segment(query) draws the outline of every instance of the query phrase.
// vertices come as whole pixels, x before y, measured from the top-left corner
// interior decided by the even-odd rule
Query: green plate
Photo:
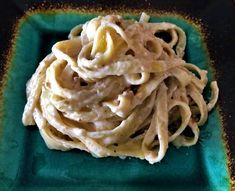
[[[20,21],[18,25],[17,36],[13,52],[6,79],[6,85],[3,90],[1,127],[0,142],[0,190],[104,190],[194,190],[230,190],[229,176],[226,152],[222,137],[222,125],[219,114],[218,107],[210,113],[208,121],[201,129],[199,142],[195,146],[189,147],[183,147],[178,149],[171,145],[164,159],[159,163],[151,165],[144,161],[132,158],[123,160],[116,158],[107,158],[97,159],[85,152],[77,150],[66,152],[54,151],[47,148],[36,127],[34,128],[27,128],[22,125],[21,119],[25,103],[26,103],[25,84],[34,72],[40,60],[48,54],[53,44],[59,40],[66,39],[69,31],[73,26],[82,23],[96,16],[95,14],[87,14],[81,13],[56,11],[58,12],[39,12],[31,14]],[[206,48],[203,42],[202,34],[189,22],[177,16],[162,16],[160,17],[152,17],[150,22],[155,22],[168,21],[174,23],[183,28],[187,35],[186,59],[204,69],[208,70],[209,81],[213,78],[212,70],[209,66],[209,60]],[[209,98],[209,93],[207,89],[205,96]]]

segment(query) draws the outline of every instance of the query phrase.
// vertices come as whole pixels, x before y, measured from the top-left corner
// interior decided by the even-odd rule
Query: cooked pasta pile
[[[52,48],[52,53],[41,61],[36,71],[27,84],[27,100],[22,119],[24,126],[37,124],[41,135],[49,148],[65,151],[72,149],[78,149],[86,151],[97,157],[118,156],[122,158],[127,156],[145,159],[152,164],[161,161],[166,153],[170,141],[177,147],[194,145],[198,141],[199,133],[199,127],[205,123],[208,117],[208,113],[215,105],[218,98],[218,89],[216,81],[211,82],[211,97],[208,102],[204,100],[202,93],[208,81],[207,72],[190,63],[186,63],[183,59],[186,42],[186,36],[183,30],[174,24],[164,22],[158,23],[148,23],[149,16],[143,13],[139,22],[132,20],[125,20],[120,16],[114,15],[100,16],[91,20],[83,25],[79,25],[72,29],[67,40],[57,42]],[[165,41],[161,37],[164,32],[171,38]]]

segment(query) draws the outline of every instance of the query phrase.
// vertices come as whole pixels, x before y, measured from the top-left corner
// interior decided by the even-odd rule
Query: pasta
[[[216,80],[211,83],[211,98],[207,102],[203,97],[202,93],[208,81],[207,76],[207,71],[199,68],[195,65],[187,63],[183,59],[186,43],[186,36],[183,30],[174,24],[165,22],[157,23],[148,23],[149,16],[143,13],[139,22],[132,20],[125,20],[120,16],[114,15],[100,16],[89,21],[82,25],[78,25],[71,30],[67,40],[57,42],[52,48],[52,53],[43,59],[27,84],[26,92],[27,100],[22,119],[24,126],[37,124],[41,135],[49,148],[65,151],[72,149],[78,149],[86,151],[97,157],[118,156],[122,158],[129,157],[135,157],[146,160],[151,164],[161,161],[166,153],[169,143],[173,143],[176,147],[193,145],[197,143],[199,135],[199,127],[205,123],[208,117],[208,113],[216,104],[219,92]],[[167,41],[157,36],[161,33],[167,33],[171,38]]]

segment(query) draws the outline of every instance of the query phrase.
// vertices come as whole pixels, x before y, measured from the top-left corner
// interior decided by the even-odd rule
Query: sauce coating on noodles
[[[207,82],[207,71],[183,60],[186,43],[186,36],[183,30],[174,24],[165,22],[157,23],[148,23],[149,16],[143,13],[139,21],[129,20],[124,20],[121,16],[115,15],[100,16],[91,20],[84,24],[76,26],[71,30],[67,40],[57,42],[52,48],[52,53],[42,60],[26,87],[27,100],[22,119],[24,126],[37,124],[41,135],[49,148],[65,151],[72,149],[78,149],[86,151],[97,157],[118,156],[122,158],[127,156],[145,159],[151,164],[161,161],[165,155],[170,141],[176,146],[190,146],[197,143],[199,135],[199,127],[205,123],[208,117],[208,113],[216,104],[219,91],[216,80],[211,82],[211,98],[209,102],[205,101],[202,94]]]

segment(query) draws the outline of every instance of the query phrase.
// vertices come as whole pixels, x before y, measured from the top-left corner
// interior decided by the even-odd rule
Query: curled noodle
[[[36,123],[45,142],[50,149],[55,149],[64,151],[72,149],[78,149],[86,151],[97,157],[117,156],[122,157],[130,156],[145,159],[151,164],[161,161],[165,155],[170,141],[176,146],[190,146],[197,143],[199,135],[199,127],[205,123],[208,117],[208,113],[216,104],[219,92],[216,80],[211,83],[211,99],[207,104],[202,94],[208,80],[206,76],[207,72],[190,63],[186,63],[183,59],[186,43],[186,36],[183,30],[174,24],[164,22],[160,23],[148,23],[149,15],[143,14],[139,22],[132,20],[124,20],[121,16],[111,15],[95,18],[82,25],[78,25],[71,30],[68,40],[57,42],[52,48],[52,53],[41,61],[36,71],[28,82],[26,91],[27,95],[27,101],[22,119],[24,126],[32,125]],[[167,32],[171,37],[168,43],[156,35],[161,32]]]

